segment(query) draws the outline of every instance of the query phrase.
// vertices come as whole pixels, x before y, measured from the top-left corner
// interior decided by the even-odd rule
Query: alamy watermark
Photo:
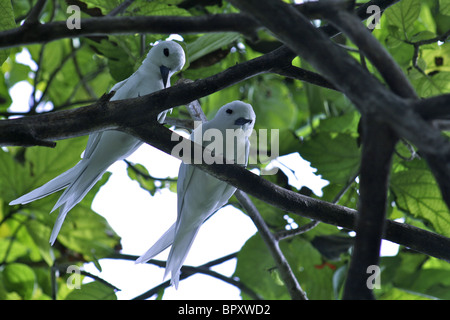
[[[81,29],[81,13],[80,8],[76,5],[69,5],[67,9],[66,13],[70,15],[66,21],[66,24],[67,28],[71,30],[76,29]]]
[[[70,265],[66,270],[66,274],[71,274],[68,278],[66,282],[67,287],[70,289],[80,289],[81,287],[81,281],[82,281],[80,268],[78,266],[74,265]]]
[[[199,127],[192,136],[192,140],[196,145],[192,149],[190,140],[186,139],[180,139],[180,136],[174,132],[171,137],[171,141],[178,141],[172,150],[171,155],[181,159],[187,164],[233,164],[244,165],[269,164],[269,162],[279,156],[279,129],[261,129],[257,131],[253,129],[249,132],[242,129],[226,129],[225,133],[214,128],[203,130]],[[278,172],[277,166],[272,168],[260,171],[262,175],[272,175]],[[202,126],[201,122],[196,121],[193,127]],[[247,138],[250,144],[249,149],[245,142]],[[249,161],[246,163],[247,157]],[[204,149],[200,147],[203,145]]]
[[[379,289],[381,288],[380,279],[381,279],[380,275],[381,271],[379,266],[377,265],[371,265],[367,267],[366,273],[371,275],[367,278],[366,284],[367,288],[371,290],[375,289]]]
[[[370,18],[369,16],[366,23],[368,29],[372,30],[375,29],[380,29],[380,25],[381,11],[380,7],[376,5],[371,5],[367,7],[366,12],[367,14],[371,14]]]
[[[70,15],[66,21],[66,25],[68,29],[72,30],[73,29],[81,29],[81,11],[78,5],[69,5],[67,9],[66,13]],[[376,29],[380,29],[380,25],[381,11],[380,7],[376,5],[371,5],[366,8],[366,13],[372,15],[367,19],[366,26],[371,30]]]

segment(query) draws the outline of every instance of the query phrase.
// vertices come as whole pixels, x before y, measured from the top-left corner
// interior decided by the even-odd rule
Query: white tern
[[[78,203],[79,203],[112,164],[129,156],[140,147],[143,142],[128,134],[113,130],[92,133],[89,137],[82,160],[72,168],[40,187],[26,194],[11,202],[10,205],[25,204],[49,195],[62,189],[66,188],[53,208],[51,212],[60,207],[60,211],[49,240],[52,245],[56,239],[67,213]],[[111,91],[117,91],[111,100],[118,100],[137,97],[155,92],[170,86],[170,77],[183,68],[185,61],[185,54],[182,48],[178,43],[171,41],[161,41],[150,50],[142,64],[133,75],[113,86]],[[167,111],[163,111],[158,116],[158,120],[161,124],[165,118]]]
[[[182,162],[180,166],[177,185],[177,220],[147,252],[137,259],[135,263],[144,263],[172,245],[167,262],[164,278],[171,272],[171,284],[178,288],[180,269],[202,224],[213,214],[228,202],[229,198],[234,194],[236,188],[222,181],[217,179],[200,169]],[[240,101],[234,101],[221,107],[213,119],[204,123],[196,128],[191,135],[191,139],[207,148],[210,146],[204,140],[212,141],[211,136],[214,136],[215,142],[220,141],[219,146],[221,150],[218,151],[216,142],[214,150],[217,154],[213,156],[229,159],[226,163],[232,162],[242,165],[247,164],[250,147],[249,139],[255,122],[255,114],[251,105]],[[226,140],[229,135],[235,135],[236,138]],[[222,137],[217,137],[219,133]]]

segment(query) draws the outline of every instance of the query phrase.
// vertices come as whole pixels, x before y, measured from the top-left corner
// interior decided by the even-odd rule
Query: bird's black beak
[[[239,118],[235,121],[235,125],[239,125],[240,126],[244,125],[248,123],[250,123],[253,121],[250,119],[246,119],[242,117],[240,118]]]
[[[160,70],[161,76],[163,83],[164,88],[168,87],[167,86],[168,79],[169,75],[170,69],[163,65],[161,67],[160,65]]]

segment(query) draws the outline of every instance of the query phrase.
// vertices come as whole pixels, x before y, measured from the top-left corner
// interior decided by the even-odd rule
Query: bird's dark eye
[[[233,112],[233,110],[231,109],[227,109],[226,112],[228,114],[232,114]]]
[[[169,55],[169,49],[168,48],[164,48],[163,51],[164,54],[167,58]]]

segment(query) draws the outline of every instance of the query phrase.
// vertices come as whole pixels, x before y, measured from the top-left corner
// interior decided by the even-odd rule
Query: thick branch
[[[409,106],[408,102],[388,90],[371,74],[341,48],[333,44],[324,33],[319,31],[304,17],[284,2],[275,0],[268,0],[263,7],[257,0],[250,0],[246,1],[231,1],[238,7],[252,16],[271,31],[297,54],[307,61],[338,89],[346,95],[362,113],[370,115],[391,125],[396,131],[399,136],[404,137],[416,145],[420,150],[433,154],[450,154],[450,143],[434,128],[413,111]]]
[[[391,89],[393,91],[400,96],[406,98],[417,98],[415,91],[399,66],[386,50],[364,25],[363,26],[358,18],[353,14],[342,8],[342,3],[334,1],[322,1],[322,12],[325,18],[332,22],[336,27],[344,32],[358,47],[373,64],[378,70]]]
[[[165,152],[170,154],[179,139],[172,141],[172,131],[152,121],[144,120],[145,125],[133,128],[128,121],[136,121],[141,124],[140,119],[151,109],[153,114],[157,114],[161,110],[175,106],[176,103],[170,104],[167,98],[168,91],[172,102],[179,101],[185,103],[194,96],[201,96],[201,90],[217,86],[210,81],[201,80],[192,83],[180,85],[146,96],[130,100],[103,102],[95,106],[80,108],[73,110],[56,112],[17,119],[0,121],[0,144],[7,142],[17,142],[10,133],[10,130],[27,134],[32,137],[34,133],[44,141],[55,139],[62,139],[89,133],[93,131],[116,126],[119,120],[134,115],[135,119],[127,119],[128,127],[128,131],[150,144]],[[238,166],[213,164],[215,165],[196,165],[214,176],[231,184],[245,192],[281,209],[301,216],[350,229],[354,229],[355,211],[344,207],[306,197],[282,188]],[[450,239],[445,237],[404,224],[400,224],[387,220],[385,239],[395,242],[413,249],[438,258],[450,261],[450,254],[448,250],[450,246]],[[156,103],[160,103],[157,108],[152,108]],[[183,100],[184,93],[189,97]],[[24,143],[19,140],[19,145]]]
[[[355,229],[355,221],[357,214],[355,210],[308,197],[302,195],[280,187],[268,181],[237,165],[213,164],[209,165],[203,164],[193,164],[219,179],[227,182],[241,190],[284,211],[300,215],[304,217],[353,230]],[[450,245],[450,239],[443,236],[408,225],[386,220],[386,231],[383,238],[418,251],[450,262],[450,253],[447,249]],[[175,146],[184,138],[157,123],[129,130],[133,134],[162,151],[170,154]],[[182,140],[188,145],[193,146],[191,140]],[[194,163],[193,152],[191,162]]]
[[[374,299],[372,290],[367,287],[367,271],[369,266],[378,265],[382,236],[385,227],[385,223],[389,177],[392,155],[398,140],[392,133],[391,129],[384,124],[363,117],[363,132],[362,155],[360,173],[360,194],[355,242],[351,261],[345,286],[344,299]]]
[[[58,140],[86,134],[103,129],[117,129],[121,127],[142,125],[150,120],[155,119],[157,114],[170,108],[186,104],[261,73],[269,72],[273,67],[281,67],[291,62],[291,51],[283,47],[255,59],[233,66],[222,72],[207,78],[171,87],[153,94],[126,100],[107,101],[111,96],[104,97],[94,104],[89,106],[70,110],[37,115],[29,117],[0,121],[0,145],[20,145],[24,146],[39,145],[49,145],[54,140]]]
[[[129,17],[117,17],[109,16],[98,18],[90,18],[81,20],[80,25],[81,29],[69,29],[66,24],[66,20],[43,24],[24,25],[18,28],[0,32],[0,48],[4,48],[37,43],[41,43],[66,38],[75,38],[85,36],[93,36],[113,34],[159,33],[164,34],[170,34],[174,33],[181,34],[213,32],[240,32],[244,34],[252,34],[258,25],[250,18],[241,14],[223,14],[219,15],[212,15],[193,17],[171,16]]]
[[[162,16],[138,17],[115,17],[111,15],[99,18],[81,19],[81,29],[68,29],[65,21],[61,21],[43,24],[32,23],[13,29],[0,32],[0,48],[4,48],[36,43],[43,43],[64,38],[73,38],[85,36],[117,34],[156,33],[169,34],[174,33],[179,34],[217,32],[239,32],[253,37],[255,30],[261,26],[246,14],[222,14],[220,15],[210,15],[194,17]],[[369,15],[366,10],[369,5],[376,5],[382,10],[400,0],[373,0],[359,7],[357,14],[359,18],[366,19]],[[294,6],[295,10],[313,18],[316,13],[316,3],[306,3]],[[331,36],[337,34],[337,30],[329,25],[322,28],[325,33]],[[41,10],[38,3],[32,11]],[[39,1],[40,5],[46,1]]]
[[[326,17],[347,34],[372,62],[379,71],[393,92],[404,98],[416,99],[417,96],[413,88],[400,68],[381,45],[364,26],[361,25],[356,17],[349,13],[336,7],[330,3],[326,3],[324,12]],[[441,193],[446,204],[450,209],[450,153],[447,148],[441,152],[437,152],[428,149],[424,149],[423,146],[418,145],[421,151],[436,179],[440,187]],[[430,125],[426,125],[424,120],[415,112],[405,121],[418,123],[415,127],[422,127],[420,134],[435,136],[444,142],[448,140],[440,137],[440,132]],[[435,110],[427,111],[431,114],[439,110]],[[431,147],[438,149],[438,144]],[[417,144],[417,140],[410,140]],[[449,35],[443,35],[444,39]]]

